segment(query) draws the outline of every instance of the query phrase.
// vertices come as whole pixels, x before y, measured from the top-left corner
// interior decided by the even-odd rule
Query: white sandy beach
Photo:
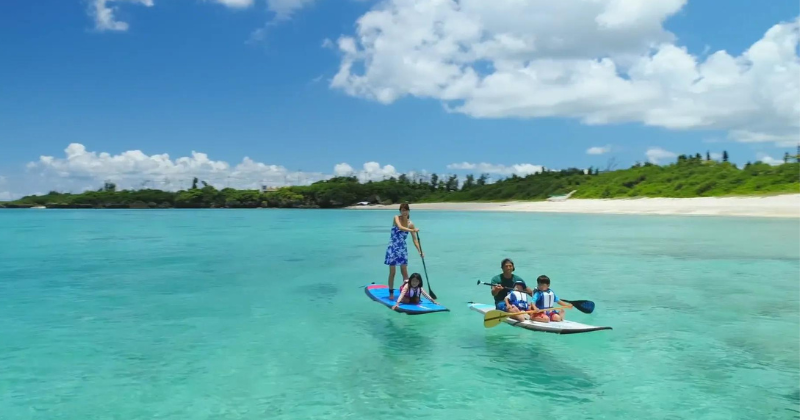
[[[712,197],[690,198],[644,198],[622,199],[580,199],[572,198],[562,202],[539,201],[535,202],[517,201],[490,203],[411,203],[411,210],[481,211],[537,212],[607,214],[678,215],[762,217],[783,218],[800,218],[800,194],[787,194],[783,195],[756,197]],[[398,210],[398,204],[387,206],[379,205],[347,207],[352,209],[367,210],[373,209]]]

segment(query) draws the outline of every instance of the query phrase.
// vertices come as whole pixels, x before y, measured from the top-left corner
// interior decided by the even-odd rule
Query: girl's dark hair
[[[550,280],[549,277],[545,275],[542,275],[537,278],[537,284],[550,284]]]
[[[410,211],[409,204],[404,202],[404,203],[401,204],[399,208],[400,211],[406,210]]]
[[[418,273],[414,273],[409,276],[409,287],[411,284],[411,280],[416,278],[417,279],[418,279],[420,283],[419,287],[422,287],[423,281],[421,275]]]

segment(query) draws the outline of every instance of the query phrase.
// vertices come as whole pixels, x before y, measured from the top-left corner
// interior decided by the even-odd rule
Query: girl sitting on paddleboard
[[[418,273],[413,273],[410,277],[408,281],[404,283],[400,290],[400,295],[396,303],[392,308],[392,310],[396,310],[401,303],[419,304],[422,295],[435,304],[438,303],[426,293],[422,286],[422,276]]]
[[[526,292],[527,287],[525,283],[522,279],[517,279],[514,283],[514,289],[507,294],[504,300],[507,308],[515,307],[524,312],[529,310],[530,306],[528,299],[528,295]],[[530,316],[526,314],[512,315],[513,318],[519,321],[524,321]]]
[[[407,268],[408,262],[408,254],[406,240],[408,233],[412,233],[412,239],[421,257],[424,257],[416,235],[419,230],[415,228],[414,224],[410,221],[409,216],[410,209],[407,203],[400,204],[400,215],[395,215],[394,217],[390,235],[390,240],[385,257],[385,264],[389,266],[389,276],[388,280],[389,292],[389,299],[394,300],[394,289],[393,289],[396,266],[400,265],[404,283],[408,278]]]
[[[572,305],[559,299],[555,293],[550,288],[550,279],[547,275],[542,275],[537,278],[537,289],[534,293],[532,299],[533,301],[531,310],[548,309],[553,307],[555,303],[559,304],[566,307],[572,307]],[[555,309],[533,314],[532,320],[539,322],[558,322],[563,320],[563,316],[564,310]]]

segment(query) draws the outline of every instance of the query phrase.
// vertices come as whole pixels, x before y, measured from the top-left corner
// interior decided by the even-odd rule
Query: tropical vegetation
[[[522,177],[515,175],[490,183],[488,175],[469,175],[461,182],[456,175],[408,178],[405,174],[387,180],[361,183],[356,177],[336,177],[309,185],[257,190],[219,189],[195,178],[190,188],[174,192],[154,189],[119,190],[110,181],[97,190],[74,194],[55,192],[40,196],[27,196],[15,201],[0,204],[9,208],[44,206],[51,208],[339,208],[361,203],[388,204],[403,202],[458,202],[525,200],[541,200],[575,191],[572,198],[691,197],[793,193],[800,193],[800,163],[798,157],[786,155],[783,164],[774,166],[762,162],[748,163],[741,168],[729,162],[726,152],[721,161],[712,160],[708,154],[703,158],[700,154],[679,156],[675,162],[663,166],[650,163],[638,163],[627,169],[601,171],[597,168],[581,169],[573,168],[556,171],[547,170]]]

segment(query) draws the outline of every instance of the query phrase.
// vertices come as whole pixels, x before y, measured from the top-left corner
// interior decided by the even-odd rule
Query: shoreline
[[[791,218],[800,219],[800,194],[780,194],[782,195],[759,196],[675,198],[624,198],[602,199],[583,199],[571,198],[565,201],[518,201],[496,202],[466,202],[410,203],[411,210],[520,212],[545,213],[613,214],[642,215],[718,216],[731,217]],[[399,204],[389,205],[350,206],[345,209],[360,210],[397,210]]]

